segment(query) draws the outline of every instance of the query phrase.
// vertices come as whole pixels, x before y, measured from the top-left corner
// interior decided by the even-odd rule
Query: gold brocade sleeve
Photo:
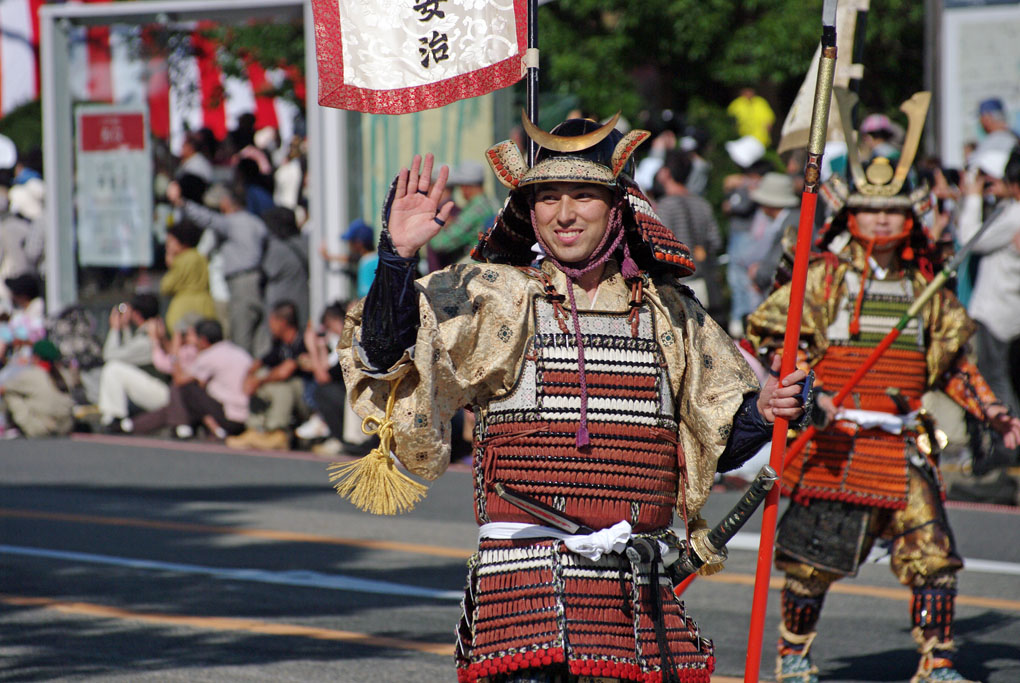
[[[730,337],[705,311],[697,301],[669,283],[658,282],[650,288],[648,300],[656,309],[658,341],[667,361],[679,425],[679,439],[685,453],[688,481],[686,500],[688,518],[693,518],[705,503],[713,485],[717,462],[728,442],[734,416],[745,395],[759,391],[758,380]],[[677,500],[678,510],[684,504],[684,495]]]
[[[534,328],[530,314],[530,295],[540,291],[533,281],[509,265],[455,265],[418,280],[420,325],[414,349],[383,374],[367,368],[356,342],[360,337],[362,302],[349,313],[338,349],[341,367],[353,409],[360,416],[383,416],[392,380],[402,377],[393,413],[396,457],[409,471],[430,481],[445,472],[450,460],[450,420],[459,408],[487,402],[488,398],[509,389],[517,375]]]
[[[968,340],[975,331],[975,323],[970,319],[962,305],[952,292],[941,289],[923,309],[924,322],[927,334],[926,345],[926,355],[928,370],[928,386],[936,386],[945,373],[950,370]],[[928,284],[919,273],[914,280],[915,292],[920,292]]]
[[[809,266],[805,287],[805,302],[800,333],[802,347],[809,365],[817,363],[828,348],[827,329],[835,314],[836,303],[845,295],[843,276],[849,266],[845,262],[833,267],[820,259]],[[782,349],[787,323],[790,298],[790,285],[786,284],[772,293],[747,319],[746,336],[756,350],[774,351]]]

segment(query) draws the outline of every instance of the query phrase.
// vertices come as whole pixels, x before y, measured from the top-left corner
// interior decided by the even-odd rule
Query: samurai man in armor
[[[910,189],[907,179],[930,101],[929,93],[918,93],[902,107],[910,119],[905,148],[895,170],[889,158],[875,157],[865,169],[850,145],[851,188],[836,176],[822,189],[837,211],[815,245],[821,251],[809,266],[800,339],[805,361],[817,373],[816,436],[801,453],[790,458],[782,475],[783,490],[793,498],[778,527],[776,566],[785,572],[776,675],[779,681],[815,682],[819,677],[809,653],[827,590],[835,580],[855,574],[877,539],[889,543],[892,572],[914,592],[911,609],[912,633],[922,656],[912,683],[965,680],[954,668],[953,617],[961,559],[956,550],[944,508],[944,488],[938,467],[938,445],[932,418],[920,409],[922,393],[937,387],[1015,445],[1020,436],[1020,424],[995,397],[973,364],[966,360],[963,348],[975,327],[954,295],[942,289],[925,305],[847,398],[838,411],[831,398],[901,319],[941,265],[921,219],[929,193],[926,187]],[[765,353],[782,347],[790,296],[790,284],[779,287],[749,318],[748,338]]]
[[[478,551],[471,559],[455,651],[459,682],[675,681],[708,682],[714,666],[713,647],[677,600],[658,551],[652,560],[635,560],[626,545],[640,538],[655,548],[678,545],[671,525],[675,509],[686,524],[681,534],[699,534],[698,513],[709,494],[716,471],[733,469],[769,440],[774,417],[801,418],[803,371],[770,380],[762,389],[731,340],[678,279],[693,272],[690,253],[656,217],[647,200],[624,169],[647,132],[636,130],[622,136],[613,126],[573,118],[547,133],[525,121],[527,132],[541,147],[531,168],[510,140],[488,149],[487,158],[498,179],[511,190],[505,207],[472,253],[479,263],[453,265],[416,281],[417,253],[441,228],[449,210],[437,204],[448,174],[444,166],[431,186],[432,156],[418,157],[400,173],[385,205],[379,271],[367,299],[350,313],[341,346],[342,367],[357,413],[380,417],[391,393],[395,456],[412,473],[430,481],[446,471],[450,455],[450,418],[464,405],[474,409],[474,504],[480,529]],[[571,535],[520,504],[530,501],[579,526]],[[536,266],[536,241],[545,256]],[[512,490],[515,502],[500,494]]]

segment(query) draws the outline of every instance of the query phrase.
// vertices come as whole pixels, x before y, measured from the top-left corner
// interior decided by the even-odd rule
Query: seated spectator
[[[302,326],[308,319],[308,294],[309,290],[308,255],[308,247],[307,240],[298,227],[294,211],[281,207],[275,207],[263,212],[262,219],[269,231],[262,262],[262,269],[264,276],[264,299],[266,303],[266,317],[271,306],[277,301],[293,301],[298,307],[298,326]]]
[[[45,305],[41,295],[41,287],[39,279],[35,275],[24,274],[4,280],[11,297],[12,307],[7,324],[8,332],[0,332],[3,336],[0,340],[11,346],[21,342],[29,345],[45,337]]]
[[[307,350],[309,368],[315,382],[312,397],[316,411],[308,421],[296,430],[298,438],[311,439],[324,436],[330,437],[313,447],[313,452],[322,455],[337,455],[343,450],[343,418],[346,395],[345,387],[335,348],[343,329],[346,308],[338,302],[327,307],[322,316],[323,330],[321,334],[310,321],[305,330],[304,343]]]
[[[116,430],[120,428],[113,423],[128,416],[131,403],[141,410],[149,411],[164,407],[169,401],[169,387],[158,375],[153,365],[153,341],[149,329],[158,323],[158,300],[152,294],[136,294],[129,304],[121,304],[111,310],[109,319],[110,329],[103,347],[104,364],[100,374],[98,404],[102,426]]]
[[[244,389],[244,382],[253,359],[245,350],[223,338],[222,325],[215,319],[205,319],[198,322],[189,332],[187,343],[194,345],[198,353],[190,363],[175,361],[172,370],[172,383],[169,403],[163,408],[139,416],[124,426],[126,432],[147,433],[163,427],[172,427],[174,437],[185,439],[193,436],[198,425],[204,425],[210,434],[219,439],[242,433],[249,411],[249,398]]]
[[[60,352],[62,365],[68,370],[72,377],[71,390],[72,396],[82,409],[76,416],[84,417],[89,411],[85,406],[97,403],[99,377],[103,363],[102,343],[96,335],[96,321],[90,312],[81,304],[74,304],[64,308],[58,315],[49,321],[47,338],[55,344]]]
[[[39,437],[65,435],[71,432],[73,424],[72,412],[74,403],[68,393],[68,387],[58,365],[60,358],[59,351],[53,343],[45,339],[33,343],[31,362],[0,385],[0,415],[5,423],[9,415],[10,421],[5,425],[0,423],[5,437],[13,435],[7,430],[15,428],[28,437]]]
[[[24,275],[7,279],[6,283],[12,295],[14,306],[13,311],[0,311],[0,383],[5,382],[31,362],[32,356],[31,344],[45,337],[45,323],[42,300],[39,296],[39,284],[37,279],[30,275]]]
[[[189,370],[198,353],[195,332],[195,325],[205,318],[193,313],[187,313],[179,319],[169,339],[167,338],[166,327],[163,321],[157,318],[147,328],[149,334],[152,341],[152,364],[154,368],[160,375],[171,376],[178,366]]]
[[[246,423],[247,428],[242,434],[228,438],[225,443],[232,448],[255,448],[261,450],[273,450],[286,449],[289,445],[288,430],[295,416],[306,417],[308,412],[304,399],[304,374],[299,365],[299,360],[306,350],[297,320],[297,307],[292,301],[277,302],[270,312],[268,322],[272,345],[268,354],[251,365],[244,382],[244,391],[252,400],[250,406],[251,413]]]
[[[207,260],[196,248],[203,234],[203,230],[189,221],[182,219],[167,231],[166,250],[165,260],[168,270],[161,280],[160,287],[161,294],[172,296],[165,316],[167,328],[175,329],[183,316],[188,313],[204,318],[216,318],[216,308],[209,289],[209,273]]]

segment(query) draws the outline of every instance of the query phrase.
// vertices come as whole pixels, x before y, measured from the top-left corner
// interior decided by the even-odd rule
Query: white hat
[[[751,191],[749,195],[752,200],[763,206],[781,208],[791,208],[799,205],[800,199],[796,196],[792,177],[784,173],[771,172],[765,174],[757,188]]]
[[[739,166],[743,168],[749,167],[764,156],[765,152],[765,147],[759,139],[753,136],[748,135],[736,140],[726,142],[725,147],[732,160]]]
[[[482,164],[479,162],[469,160],[459,163],[450,173],[447,182],[447,186],[478,185],[484,185],[485,175],[485,170]]]
[[[43,182],[37,178],[33,178],[25,182],[11,187],[8,193],[9,207],[12,212],[19,214],[32,221],[38,220],[42,216],[44,208],[45,186]]]
[[[997,179],[1002,179],[1005,174],[1005,169],[1010,156],[1009,152],[997,149],[986,149],[975,155],[973,160],[972,165],[987,175]]]
[[[11,139],[4,135],[0,134],[0,169],[6,169],[14,167],[17,161],[17,150],[15,145]]]

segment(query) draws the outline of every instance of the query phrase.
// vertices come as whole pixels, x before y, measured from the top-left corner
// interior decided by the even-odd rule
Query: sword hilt
[[[720,523],[713,527],[700,543],[693,539],[690,545],[683,539],[680,544],[680,557],[665,570],[676,585],[697,571],[715,557],[726,556],[726,545],[747,522],[762,503],[779,477],[771,466],[764,465],[745,493]]]
[[[706,541],[716,549],[722,549],[737,533],[759,507],[779,477],[771,466],[764,465],[747,490],[738,502],[730,511],[722,521],[711,530],[707,536]]]

